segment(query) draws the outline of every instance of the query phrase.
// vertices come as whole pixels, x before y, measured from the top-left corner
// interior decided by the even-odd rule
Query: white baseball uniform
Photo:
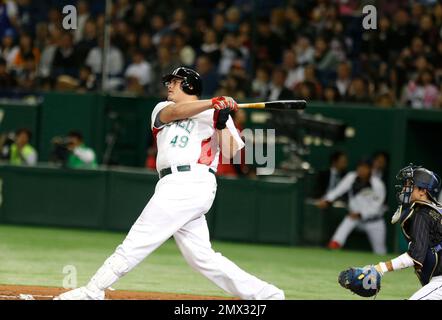
[[[152,129],[158,145],[157,166],[158,172],[167,168],[171,168],[172,173],[161,178],[156,186],[154,194],[122,243],[97,272],[86,287],[89,293],[97,293],[96,297],[104,297],[100,292],[109,287],[138,264],[173,235],[182,254],[191,267],[205,276],[228,293],[243,299],[284,299],[283,291],[245,272],[229,260],[212,249],[205,215],[211,207],[215,197],[217,185],[215,175],[208,170],[216,170],[219,154],[218,139],[213,124],[213,110],[208,110],[187,119],[157,126],[159,112],[171,102],[158,103],[152,114]],[[230,117],[226,124],[241,149],[244,145]],[[177,166],[190,165],[191,171],[177,171]],[[235,201],[235,199],[225,199],[222,201]]]
[[[385,209],[383,205],[386,195],[385,187],[382,181],[377,177],[372,175],[370,179],[370,186],[356,192],[352,192],[352,187],[357,177],[357,172],[349,172],[339,183],[336,187],[325,195],[325,199],[331,203],[349,191],[349,197],[348,206],[350,211],[360,213],[361,215],[361,220],[356,220],[346,216],[337,229],[332,238],[342,246],[345,244],[347,238],[354,228],[358,228],[366,232],[374,252],[381,255],[386,254],[386,226],[383,217]]]

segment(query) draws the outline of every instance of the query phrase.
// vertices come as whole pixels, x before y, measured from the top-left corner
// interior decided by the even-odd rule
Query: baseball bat
[[[302,110],[306,108],[307,102],[304,100],[282,100],[280,101],[259,102],[253,103],[246,103],[238,104],[239,109],[240,108],[249,108],[257,109],[280,110]]]

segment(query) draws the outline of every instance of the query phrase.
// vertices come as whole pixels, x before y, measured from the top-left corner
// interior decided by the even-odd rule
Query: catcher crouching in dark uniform
[[[403,233],[409,244],[407,252],[387,262],[381,262],[374,266],[367,266],[363,268],[351,268],[340,273],[338,281],[344,287],[362,296],[372,296],[378,293],[380,289],[381,277],[386,273],[411,267],[415,267],[415,273],[423,287],[412,295],[410,300],[442,300],[442,205],[436,200],[441,184],[440,178],[433,172],[421,167],[410,165],[400,170],[396,178],[401,181],[400,190],[397,194],[399,203],[399,207],[392,219],[393,224],[399,222]]]

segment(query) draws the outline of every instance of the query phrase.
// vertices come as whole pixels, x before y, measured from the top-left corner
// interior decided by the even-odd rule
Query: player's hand
[[[326,200],[324,199],[322,199],[318,201],[317,206],[317,207],[321,209],[325,209],[329,207],[330,203]]]
[[[224,108],[226,109],[216,110],[214,112],[213,119],[214,123],[214,127],[219,130],[221,130],[225,128],[226,127],[226,123],[229,118],[230,112],[232,111],[228,108]]]
[[[360,213],[350,212],[348,216],[352,219],[354,220],[358,220],[361,219],[361,215]]]
[[[232,111],[236,111],[238,108],[238,106],[236,102],[233,98],[224,96],[222,96],[218,97],[212,98],[212,107],[217,110],[227,109],[227,108],[231,110]]]

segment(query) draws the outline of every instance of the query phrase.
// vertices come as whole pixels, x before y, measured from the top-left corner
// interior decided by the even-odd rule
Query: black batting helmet
[[[175,78],[183,80],[181,84],[181,88],[186,94],[200,96],[202,91],[202,83],[200,75],[195,71],[189,68],[182,67],[177,68],[170,74],[163,76],[162,81],[166,87],[168,82]]]

